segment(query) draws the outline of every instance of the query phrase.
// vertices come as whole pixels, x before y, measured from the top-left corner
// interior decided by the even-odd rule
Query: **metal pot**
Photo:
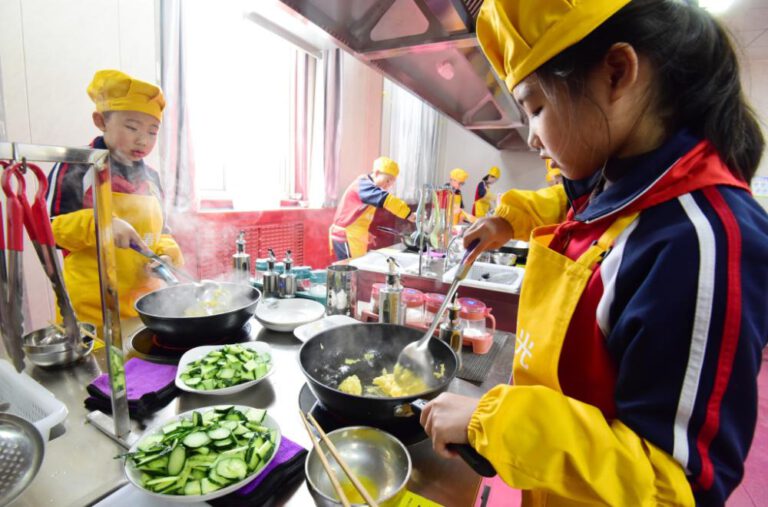
[[[199,292],[199,285],[194,283],[181,284],[159,289],[144,295],[137,300],[134,306],[144,324],[158,335],[162,342],[169,345],[194,346],[209,344],[212,340],[233,335],[243,327],[247,321],[253,317],[261,294],[256,288],[240,284],[221,282],[220,287],[224,293],[223,297],[232,298],[231,304],[223,311],[206,316],[185,316],[184,312],[197,303]]]

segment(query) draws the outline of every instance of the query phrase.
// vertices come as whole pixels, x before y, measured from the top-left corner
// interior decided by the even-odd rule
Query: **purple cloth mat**
[[[132,358],[125,363],[125,374],[128,400],[137,400],[146,394],[159,391],[167,387],[175,381],[177,367],[173,365],[158,364],[149,362],[138,358]],[[101,392],[104,396],[109,397],[111,393],[108,374],[104,373],[91,382],[91,386]]]
[[[260,472],[259,475],[246,485],[232,494],[242,496],[246,496],[252,493],[269,475],[273,470],[291,459],[297,454],[305,450],[304,448],[283,436],[279,447],[274,458],[265,469]]]

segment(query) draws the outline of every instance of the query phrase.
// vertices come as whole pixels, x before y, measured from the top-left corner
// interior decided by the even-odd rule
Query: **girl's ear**
[[[93,112],[92,117],[94,124],[100,131],[104,132],[106,127],[106,122],[104,117],[102,113],[98,112]]]
[[[626,43],[616,43],[610,47],[603,60],[603,69],[605,73],[606,79],[609,85],[611,102],[617,101],[623,97],[637,84],[638,79],[639,61],[638,56],[634,48],[630,45]]]

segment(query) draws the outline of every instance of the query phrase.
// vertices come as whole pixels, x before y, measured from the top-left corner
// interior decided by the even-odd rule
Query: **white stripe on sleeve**
[[[715,283],[715,236],[711,224],[691,195],[687,194],[678,198],[686,214],[693,224],[697,236],[699,248],[698,255],[699,260],[698,283],[692,335],[688,360],[675,418],[673,434],[674,438],[673,457],[687,469],[689,461],[688,429],[698,391],[700,377],[705,355],[712,313]]]
[[[636,219],[617,237],[611,250],[602,263],[600,267],[600,273],[603,285],[603,293],[597,307],[596,314],[597,323],[604,337],[608,336],[612,328],[612,324],[610,321],[610,313],[615,297],[615,287],[617,275],[622,262],[625,247],[628,239],[637,226],[639,219]]]

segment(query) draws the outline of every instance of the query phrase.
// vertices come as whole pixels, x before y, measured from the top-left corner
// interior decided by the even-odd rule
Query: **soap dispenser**
[[[279,280],[278,284],[279,290],[279,294],[281,298],[291,298],[295,297],[296,291],[296,275],[292,271],[292,265],[293,263],[291,255],[291,250],[287,250],[284,260],[285,272],[279,275]]]
[[[403,288],[400,282],[400,277],[398,271],[398,266],[394,258],[390,257],[387,260],[389,267],[389,271],[387,275],[387,279],[386,286],[380,289],[379,296],[379,322],[384,323],[403,325],[405,321],[405,316],[406,310],[403,298]]]
[[[262,281],[263,285],[263,298],[275,298],[279,297],[279,275],[275,269],[276,258],[273,250],[270,247],[268,250],[267,269],[264,273]]]
[[[460,323],[460,312],[461,308],[457,301],[456,295],[448,309],[448,319],[439,326],[439,339],[447,343],[455,352],[458,360],[457,367],[457,371],[461,369],[462,363],[462,349],[463,341]],[[440,316],[435,317],[440,319]]]
[[[240,231],[240,232],[236,241],[236,252],[233,256],[233,261],[234,281],[237,283],[248,283],[251,276],[251,259],[249,254],[245,252],[246,243],[245,238],[245,231]]]

